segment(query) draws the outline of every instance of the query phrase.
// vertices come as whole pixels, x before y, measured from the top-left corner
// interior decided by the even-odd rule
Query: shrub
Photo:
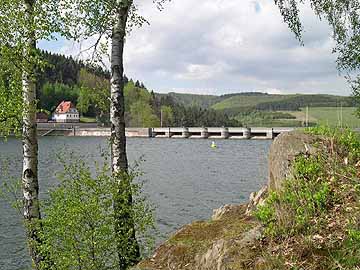
[[[270,193],[264,204],[257,209],[255,215],[265,227],[265,236],[271,248],[264,250],[263,259],[270,265],[270,258],[275,257],[284,261],[284,269],[353,269],[360,266],[360,153],[360,143],[359,136],[349,130],[334,130],[327,127],[317,127],[306,131],[316,135],[322,135],[322,140],[317,144],[318,154],[312,155],[303,154],[298,156],[292,164],[293,173],[291,178],[287,179],[284,183],[281,190]],[[321,260],[321,264],[315,263]]]
[[[97,164],[94,174],[82,159],[72,159],[68,162],[63,161],[64,171],[59,175],[60,185],[51,191],[43,207],[44,216],[42,223],[42,243],[41,250],[47,261],[41,269],[66,269],[101,270],[118,268],[118,254],[122,246],[130,247],[124,241],[129,238],[125,235],[120,239],[116,236],[114,227],[115,221],[113,206],[113,197],[118,195],[118,190],[124,188],[124,182],[131,183],[130,187],[133,198],[133,204],[130,209],[122,208],[134,220],[137,237],[142,247],[142,254],[146,255],[149,251],[151,240],[150,233],[154,226],[152,210],[141,193],[141,185],[133,181],[139,174],[138,169],[132,169],[125,180],[123,175],[119,178],[111,176],[109,166]],[[127,196],[130,194],[123,191],[122,196]],[[130,262],[137,258],[126,258]],[[127,252],[124,254],[134,254]]]

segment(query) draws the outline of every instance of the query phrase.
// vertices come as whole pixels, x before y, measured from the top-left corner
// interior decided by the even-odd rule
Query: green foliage
[[[223,99],[223,96],[207,95],[190,94],[178,93],[171,92],[167,94],[157,94],[161,97],[169,96],[173,101],[180,105],[188,106],[190,105],[194,105],[205,109],[210,107]]]
[[[335,107],[339,104],[341,104],[345,107],[356,105],[350,97],[345,97],[319,94],[317,95],[304,95],[300,94],[290,95],[277,95],[261,93],[254,95],[254,93],[246,93],[248,94],[229,95],[231,96],[211,106],[212,108],[223,111],[233,116],[238,114],[256,110],[261,111],[298,111],[302,107],[310,106],[313,107]]]
[[[120,206],[122,213],[128,213],[128,218],[134,220],[137,237],[141,244],[143,255],[147,255],[150,251],[152,240],[149,233],[154,227],[153,212],[146,199],[141,192],[141,184],[134,181],[140,173],[136,166],[128,175],[112,176],[106,160],[104,164],[96,164],[95,173],[85,163],[83,158],[68,155],[63,159],[64,171],[59,175],[60,183],[58,187],[50,191],[50,195],[43,205],[44,217],[42,221],[43,228],[41,237],[42,241],[41,250],[48,260],[43,264],[41,269],[81,269],[88,270],[117,269],[119,262],[118,254],[130,254],[127,249],[131,249],[127,242],[129,235],[124,234],[118,235],[115,232],[116,219],[113,204],[114,198],[121,201],[126,201],[131,192],[134,201],[131,206],[124,204]],[[124,258],[130,262],[137,258]],[[122,230],[131,233],[130,229],[122,228]],[[124,222],[123,226],[129,223]]]
[[[41,52],[47,63],[43,75],[38,75],[39,85],[38,93],[39,97],[38,108],[52,112],[62,100],[69,100],[74,103],[83,116],[87,117],[96,118],[97,122],[103,124],[109,124],[110,96],[110,91],[109,74],[97,66],[90,66],[66,57],[45,52]],[[159,95],[145,89],[143,83],[138,81],[137,83],[130,79],[125,78],[126,83],[124,87],[125,105],[125,121],[127,126],[132,127],[155,127],[160,126],[161,111],[163,108],[163,126],[239,126],[242,124],[234,119],[230,119],[227,115],[221,112],[210,109],[206,109],[194,104],[192,106],[182,105],[182,100],[176,101],[173,97],[174,93],[167,95]],[[202,97],[203,96],[199,96],[199,101]],[[70,70],[73,72],[66,72]]]
[[[266,201],[265,205],[260,207],[256,215],[260,220],[268,225],[267,231],[270,235],[285,236],[300,233],[304,233],[312,228],[311,220],[315,217],[322,215],[331,199],[330,188],[326,180],[321,176],[321,172],[324,160],[319,157],[311,157],[299,156],[294,163],[294,178],[286,181],[281,192],[277,193],[272,193]],[[284,219],[283,212],[289,212],[289,216]],[[291,216],[290,220],[286,220]]]
[[[25,41],[28,37],[24,34],[32,30],[36,31],[35,40],[47,39],[52,39],[55,32],[59,32],[58,26],[55,22],[54,13],[55,6],[53,6],[50,0],[40,0],[34,1],[34,14],[32,18],[27,18],[24,7],[25,1],[21,0],[2,0],[0,7],[0,44],[9,48],[11,48],[12,52],[20,58],[22,58],[22,54],[20,52],[26,47]],[[36,60],[34,59],[28,59],[28,61],[31,60]]]
[[[332,138],[334,142],[341,146],[341,149],[338,150],[341,151],[341,154],[347,154],[351,162],[360,158],[360,135],[354,132],[349,129],[335,129],[328,126],[319,126],[310,128],[305,131],[315,135],[323,135]]]
[[[43,58],[45,62],[45,66],[38,72],[36,77],[37,85],[37,90],[41,91],[42,86],[46,83],[54,84],[55,83],[61,83],[66,85],[71,86],[78,84],[79,74],[81,69],[85,68],[93,72],[102,76],[107,76],[107,73],[103,71],[98,67],[93,67],[85,64],[81,61],[75,60],[71,57],[67,57],[62,55],[55,54],[45,51],[38,51],[39,55]]]
[[[66,101],[70,101],[76,104],[76,102],[78,98],[80,90],[77,86],[73,86],[73,87],[60,83],[53,83],[55,84],[46,83],[43,87],[40,98],[40,107],[48,111],[54,111],[61,101],[66,100]]]
[[[306,131],[319,136],[319,141],[316,146],[318,150],[317,154],[312,155],[302,154],[297,157],[293,163],[292,177],[284,181],[281,190],[271,192],[263,205],[257,208],[255,215],[265,226],[265,234],[272,246],[281,246],[276,253],[272,254],[291,262],[293,266],[305,267],[305,269],[315,269],[315,265],[311,265],[312,260],[323,260],[322,269],[352,269],[360,264],[359,254],[360,240],[360,229],[359,225],[360,215],[359,209],[360,189],[360,176],[359,171],[360,167],[360,140],[359,135],[348,130],[333,129],[323,126],[309,129]],[[301,257],[302,252],[306,252],[306,257]]]
[[[153,114],[153,111],[150,105],[141,100],[132,104],[130,108],[130,116],[131,114],[130,126],[139,127],[158,127],[160,123],[159,118],[157,118],[157,116]]]
[[[174,119],[173,111],[171,107],[169,106],[161,106],[162,124],[162,126],[166,127],[167,126],[169,127],[173,125]]]
[[[230,113],[230,112],[235,114],[243,111],[246,110],[253,108],[259,104],[266,102],[277,101],[285,99],[287,97],[284,95],[267,95],[269,94],[254,95],[248,94],[250,95],[234,95],[227,98],[213,105],[212,108],[218,110],[224,110]]]
[[[301,121],[297,120],[296,121],[296,117],[288,113],[281,112],[255,111],[250,111],[246,112],[240,113],[234,117],[245,126],[268,126],[272,127],[277,126],[300,126],[302,125]]]
[[[273,235],[277,232],[275,231],[276,221],[276,212],[275,203],[280,200],[279,199],[278,195],[274,192],[270,192],[269,196],[268,196],[264,205],[259,205],[254,214],[254,216],[264,224],[265,224],[266,228],[265,229],[265,233],[268,235]]]
[[[84,115],[92,117],[96,116],[97,122],[106,124],[109,123],[110,99],[110,82],[106,77],[100,76],[87,70],[83,68],[80,72],[79,83],[81,86],[78,101],[77,107]]]
[[[89,92],[91,92],[87,89],[83,87],[81,87],[79,92],[79,96],[77,100],[77,108],[79,111],[81,115],[88,112],[91,102],[91,98]]]
[[[263,93],[251,92],[249,93],[240,93],[217,96],[198,95],[170,93],[168,94],[156,94],[162,105],[168,105],[172,107],[174,114],[175,127],[188,122],[192,123],[193,121],[187,117],[186,110],[195,111],[201,110],[206,114],[213,114],[210,109],[215,109],[218,114],[218,118],[223,118],[219,126],[237,126],[241,125],[252,126],[294,126],[298,127],[304,125],[305,115],[302,111],[303,107],[310,106],[311,125],[318,123],[320,124],[327,123],[333,126],[338,126],[340,117],[340,105],[343,105],[343,126],[358,127],[359,121],[353,114],[356,103],[351,97],[347,97],[330,95],[304,95],[300,94],[292,95],[276,95]],[[289,113],[283,112],[288,110]],[[195,112],[191,113],[196,116]],[[202,122],[196,120],[195,122]]]
[[[160,126],[160,119],[155,113],[153,106],[153,98],[151,94],[148,90],[139,87],[140,83],[138,81],[137,85],[131,80],[125,85],[124,90],[125,101],[126,121],[127,125],[133,127],[156,127]]]
[[[36,49],[36,42],[39,40],[48,40],[55,39],[53,33],[59,33],[61,32],[54,16],[54,10],[56,9],[51,0],[38,0],[34,1],[16,0],[2,0],[0,7],[0,32],[1,58],[5,55],[11,60],[11,64],[15,66],[21,74],[24,70],[31,75],[31,79],[36,81],[36,72],[40,72],[45,68],[46,64],[39,50]],[[31,12],[28,14],[25,7],[27,3],[32,5]],[[28,42],[30,37],[34,42],[31,46]]]
[[[0,116],[0,136],[6,136],[14,133],[18,136],[21,132],[23,106],[22,95],[21,74],[19,70],[15,67],[11,61],[11,57],[5,53],[4,54],[1,46],[0,49]]]
[[[222,112],[216,111],[212,109],[204,109],[196,105],[189,106],[185,106],[169,102],[169,99],[161,100],[160,103],[172,107],[174,119],[173,124],[175,126],[185,126],[189,127],[198,126],[213,127],[226,126],[230,127],[235,126],[242,126],[236,119],[232,119],[228,117],[228,115]]]
[[[62,100],[70,100],[75,104],[79,101],[79,108],[82,113],[87,113],[89,110],[89,116],[94,116],[100,114],[100,111],[109,110],[109,102],[105,100],[109,95],[109,72],[96,65],[85,64],[81,61],[75,60],[71,57],[67,57],[42,51],[39,51],[40,56],[44,59],[45,65],[42,71],[37,74],[36,78],[37,82],[38,106],[40,109],[44,109],[48,111],[53,111]]]

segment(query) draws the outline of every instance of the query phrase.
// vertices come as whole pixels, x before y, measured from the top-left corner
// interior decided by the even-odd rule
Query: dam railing
[[[152,137],[157,138],[179,138],[202,139],[273,139],[280,134],[284,132],[288,132],[293,130],[296,128],[263,128],[231,127],[223,127],[219,128],[213,127],[206,128],[206,127],[185,127],[181,128],[152,128],[151,133]]]
[[[284,132],[288,132],[293,130],[296,128],[286,127],[263,128],[257,127],[178,127],[166,127],[161,128],[126,128],[126,137],[153,138],[167,138],[190,139],[269,139],[273,139],[280,134]],[[38,132],[40,136],[86,136],[109,137],[111,134],[110,128],[102,127],[86,126],[73,124],[65,126],[62,125],[58,127],[55,125],[38,125]]]

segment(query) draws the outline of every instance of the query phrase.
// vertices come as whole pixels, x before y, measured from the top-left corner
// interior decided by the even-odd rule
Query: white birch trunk
[[[111,62],[111,99],[110,110],[111,132],[111,152],[112,172],[116,179],[120,181],[118,194],[114,198],[115,226],[118,242],[119,269],[124,270],[138,262],[140,256],[139,247],[136,239],[134,222],[131,216],[132,197],[130,184],[127,176],[128,170],[128,164],[126,151],[125,120],[124,114],[125,110],[123,88],[124,90],[123,63],[123,55],[126,32],[126,27],[129,9],[133,1],[122,0],[117,2],[119,6],[116,23],[113,28],[112,35]]]
[[[35,32],[30,28],[26,34],[25,32],[26,43],[24,47],[24,68],[22,78],[23,102],[24,104],[22,142],[23,146],[23,161],[22,182],[24,206],[23,213],[27,235],[30,253],[35,269],[38,269],[41,257],[38,253],[39,236],[38,232],[40,217],[39,201],[38,166],[38,146],[36,124],[36,93],[33,70],[34,67],[30,64],[32,60],[30,60],[31,56],[36,48]],[[25,19],[28,23],[29,27],[33,27],[34,0],[24,0],[25,15]]]
[[[118,17],[116,24],[113,29],[112,39],[111,64],[111,99],[110,110],[111,132],[112,167],[113,172],[116,173],[127,171],[128,165],[126,150],[125,123],[124,113],[125,113],[123,88],[124,90],[123,73],[124,70],[123,65],[123,55],[127,16],[127,10],[122,9]]]

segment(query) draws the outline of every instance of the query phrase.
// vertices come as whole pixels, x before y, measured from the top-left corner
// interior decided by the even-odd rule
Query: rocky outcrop
[[[250,194],[249,200],[245,214],[249,216],[251,216],[253,211],[255,210],[257,206],[262,205],[264,204],[266,196],[267,196],[268,192],[268,186],[263,186],[258,192],[254,192]]]
[[[320,137],[308,134],[298,131],[294,131],[292,132],[284,133],[280,135],[275,139],[270,148],[269,161],[269,174],[268,187],[270,191],[278,190],[281,188],[283,181],[291,176],[291,165],[295,158],[301,154],[309,154],[307,155],[315,154],[317,151],[316,145],[315,147],[316,142],[320,140]]]
[[[253,218],[244,214],[248,205],[227,205],[214,211],[213,219],[206,222],[196,222],[185,226],[177,232],[166,242],[157,249],[153,257],[140,263],[140,269],[157,270],[163,269],[204,270],[223,270],[248,269],[246,265],[254,254],[255,245],[261,234],[262,229],[258,222]]]
[[[214,221],[221,220],[223,217],[231,215],[241,214],[243,211],[243,205],[226,205],[222,207],[217,209],[215,209],[213,210],[212,221]]]
[[[203,254],[196,255],[195,260],[195,268],[193,269],[208,269],[225,270],[225,264],[224,262],[226,257],[225,256],[227,252],[228,247],[226,241],[223,239],[219,239]]]

